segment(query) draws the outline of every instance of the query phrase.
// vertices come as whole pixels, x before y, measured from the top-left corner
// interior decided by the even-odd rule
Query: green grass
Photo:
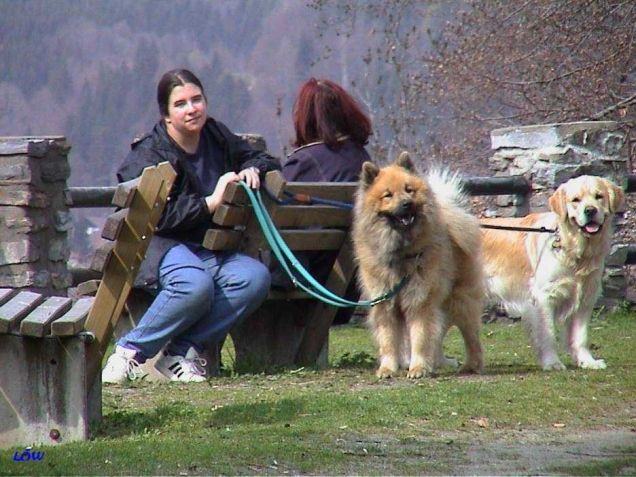
[[[573,370],[571,360],[567,372],[540,372],[521,324],[485,324],[482,335],[487,359],[485,375],[464,377],[444,369],[437,377],[411,381],[402,375],[382,382],[374,377],[375,352],[369,333],[360,326],[333,327],[330,340],[330,367],[325,370],[298,369],[267,375],[228,375],[197,385],[142,383],[104,388],[104,418],[90,441],[36,449],[46,453],[42,462],[18,463],[11,461],[15,449],[0,451],[0,475],[107,475],[168,474],[177,475],[252,474],[421,474],[497,473],[493,462],[474,455],[475,449],[491,449],[500,465],[509,465],[507,473],[524,473],[517,458],[504,452],[506,443],[518,445],[520,454],[530,444],[568,445],[572,438],[633,430],[636,395],[636,313],[623,311],[592,322],[589,339],[596,354],[606,359],[609,369],[602,371]],[[636,442],[633,437],[592,459],[579,459],[574,466],[546,460],[542,472],[575,475],[621,474],[635,471]],[[445,342],[446,354],[462,357],[460,335],[453,329]],[[231,345],[227,348],[224,363],[231,363]]]

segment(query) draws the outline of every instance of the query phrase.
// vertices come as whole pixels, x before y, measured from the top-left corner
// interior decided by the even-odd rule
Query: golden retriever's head
[[[623,198],[623,190],[611,181],[600,177],[587,175],[571,179],[561,185],[549,199],[549,204],[552,211],[557,214],[562,222],[580,230],[587,236],[591,236],[600,232],[606,223],[621,206]]]
[[[407,152],[402,152],[394,164],[381,168],[370,162],[364,162],[360,182],[361,191],[363,195],[363,208],[366,213],[372,213],[394,230],[403,233],[414,232],[421,227],[431,209],[432,194],[426,182],[417,175],[416,169]]]

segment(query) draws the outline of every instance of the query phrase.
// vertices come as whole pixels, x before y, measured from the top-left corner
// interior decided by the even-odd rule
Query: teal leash
[[[315,298],[327,304],[338,307],[370,307],[393,298],[408,282],[408,277],[404,277],[395,287],[378,297],[370,300],[354,301],[348,300],[333,293],[317,281],[303,266],[294,255],[276,228],[263,202],[260,190],[253,191],[243,180],[238,183],[244,188],[253,207],[254,212],[264,235],[274,254],[280,263],[283,269],[292,281],[293,284]],[[294,268],[307,283],[303,283],[291,270],[290,265]]]

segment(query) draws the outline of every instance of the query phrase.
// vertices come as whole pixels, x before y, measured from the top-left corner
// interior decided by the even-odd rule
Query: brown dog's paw
[[[376,372],[376,376],[381,379],[387,379],[391,378],[394,372],[394,371],[388,368],[384,367],[380,367]]]
[[[427,370],[425,367],[421,366],[416,366],[414,367],[409,369],[407,374],[407,378],[412,379],[418,379],[422,378],[426,376],[432,376],[432,373],[433,374],[431,370]]]

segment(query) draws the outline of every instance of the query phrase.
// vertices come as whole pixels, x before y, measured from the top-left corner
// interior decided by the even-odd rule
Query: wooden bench
[[[235,370],[255,370],[283,366],[326,366],[329,329],[339,308],[324,304],[298,289],[287,291],[272,289],[265,303],[248,319],[230,331],[235,350]],[[326,282],[326,287],[338,295],[343,296],[354,276],[355,269],[349,233],[352,210],[332,205],[304,205],[297,203],[280,204],[262,190],[262,195],[273,221],[292,251],[337,251],[337,257]],[[224,196],[224,204],[214,213],[213,222],[222,228],[209,229],[203,243],[206,248],[217,251],[238,250],[256,258],[261,258],[269,252],[270,248],[252,211],[245,190],[237,184],[230,184]],[[266,174],[264,187],[277,199],[286,199],[285,191],[295,194],[302,194],[352,204],[356,183],[338,183],[286,182],[279,171]]]
[[[109,245],[96,253],[92,266],[101,276],[100,280],[83,283],[67,297],[57,296],[46,297],[33,291],[12,289],[0,289],[0,389],[0,447],[40,443],[53,444],[88,438],[90,423],[101,419],[101,363],[145,252],[164,207],[176,173],[168,163],[146,168],[139,178],[118,186],[112,204],[120,209],[107,219],[101,236],[111,241]]]

